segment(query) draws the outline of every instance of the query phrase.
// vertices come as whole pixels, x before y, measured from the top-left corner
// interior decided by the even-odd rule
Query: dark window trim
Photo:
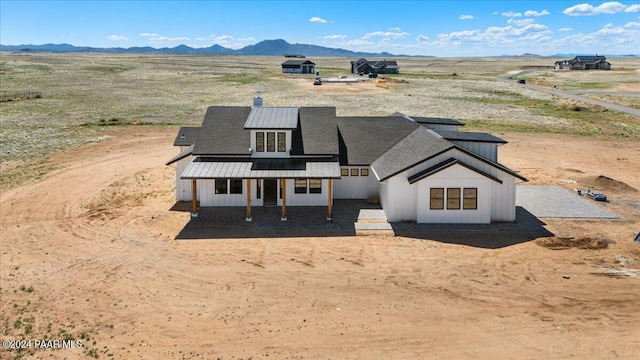
[[[243,190],[242,179],[230,179],[229,182],[229,194],[243,194]],[[237,186],[239,183],[239,193]],[[234,189],[234,183],[236,187]]]
[[[321,194],[322,192],[322,179],[309,179],[309,193],[312,194]],[[318,185],[319,186],[313,186],[314,183]]]
[[[294,179],[294,193],[297,194],[307,194],[308,192],[308,180],[306,179]],[[299,182],[303,182],[304,180],[304,186],[298,185]]]
[[[265,137],[264,132],[256,132],[256,137],[255,135],[256,141],[256,152],[264,152],[265,150],[265,143],[264,145]],[[262,141],[258,141],[258,136],[261,135],[262,139]]]
[[[276,140],[277,142],[277,152],[286,152],[286,133],[284,132],[277,132]],[[282,143],[280,142],[281,138],[282,136]],[[282,148],[281,146],[282,144]]]
[[[446,209],[449,210],[460,210],[461,208],[461,189],[459,188],[447,188],[446,195]],[[452,196],[452,192],[456,191],[457,189],[458,195],[456,196]],[[457,200],[456,202],[452,204],[451,201],[454,201]]]
[[[214,182],[214,193],[218,195],[224,195],[228,194],[229,190],[228,183],[227,179],[215,179]],[[223,185],[224,185],[224,193],[221,188],[219,192],[219,190],[218,184]]]
[[[350,176],[358,176],[359,172],[357,168],[351,168],[350,171]]]
[[[444,210],[445,194],[444,188],[430,188],[430,198],[429,196],[430,202],[430,210]],[[434,197],[434,190],[440,190],[441,192],[441,197]],[[434,200],[438,200],[442,201],[440,206],[435,206],[434,204]]]
[[[478,189],[476,188],[464,188],[463,191],[462,201],[463,203],[463,210],[477,210],[478,194]],[[475,196],[473,197],[469,197],[469,198],[465,195],[467,190],[474,190],[475,192]],[[472,199],[474,200],[474,207],[467,207],[466,202],[467,199]]]
[[[341,171],[341,176],[349,176],[349,169],[345,168],[342,168]]]
[[[360,176],[369,176],[369,169],[367,168],[364,168],[360,169]]]

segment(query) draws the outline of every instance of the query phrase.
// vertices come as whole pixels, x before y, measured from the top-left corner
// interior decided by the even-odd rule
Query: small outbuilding
[[[285,73],[311,74],[315,74],[315,63],[308,60],[286,60],[282,65],[282,72]]]
[[[556,61],[555,64],[555,69],[560,70],[611,70],[611,64],[607,61],[605,56],[598,55],[592,56],[584,56],[580,55],[582,56],[577,56],[572,59]]]

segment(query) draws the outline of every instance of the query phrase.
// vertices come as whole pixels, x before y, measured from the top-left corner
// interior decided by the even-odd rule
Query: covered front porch
[[[195,158],[180,175],[181,179],[191,181],[191,209],[192,217],[200,216],[199,207],[213,207],[220,208],[244,206],[246,221],[253,221],[254,209],[262,207],[278,208],[281,221],[288,221],[288,207],[317,206],[326,206],[325,221],[333,219],[333,180],[340,177],[340,168],[336,159],[328,158],[250,159]]]

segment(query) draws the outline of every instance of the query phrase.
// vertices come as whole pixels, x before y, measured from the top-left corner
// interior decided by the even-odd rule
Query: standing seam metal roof
[[[298,107],[254,107],[251,111],[244,125],[244,129],[296,129],[298,124]]]

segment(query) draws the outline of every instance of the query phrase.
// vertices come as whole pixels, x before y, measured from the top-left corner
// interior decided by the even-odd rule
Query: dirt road
[[[501,82],[512,84],[515,86],[522,87],[537,91],[544,92],[549,94],[567,98],[589,104],[600,106],[612,110],[638,117],[640,117],[640,109],[624,106],[605,101],[590,98],[579,95],[579,93],[587,94],[591,92],[584,91],[580,92],[570,91],[562,91],[531,84],[518,84],[516,80],[509,79],[504,77],[496,79]],[[512,78],[532,71],[524,71],[511,75]]]
[[[73,359],[95,354],[102,358],[130,359],[367,358],[637,358],[640,354],[640,314],[638,310],[640,245],[630,239],[640,228],[640,200],[636,191],[608,189],[608,209],[622,216],[622,220],[574,221],[543,219],[552,233],[578,237],[597,236],[607,239],[608,248],[597,250],[575,249],[551,250],[533,241],[494,250],[409,238],[378,236],[313,238],[206,240],[178,241],[174,238],[190,219],[188,213],[172,212],[174,168],[162,165],[177,152],[172,146],[175,130],[140,126],[115,130],[111,139],[54,156],[50,163],[56,170],[33,182],[2,192],[0,203],[1,247],[1,307],[2,339],[76,338],[84,342],[84,349],[25,349],[23,359]],[[623,144],[582,138],[526,134],[504,134],[512,143],[502,148],[501,161],[537,183],[567,184],[571,181],[587,181],[600,173],[638,188],[640,143],[629,141]],[[16,358],[18,352],[2,350],[0,358]]]

